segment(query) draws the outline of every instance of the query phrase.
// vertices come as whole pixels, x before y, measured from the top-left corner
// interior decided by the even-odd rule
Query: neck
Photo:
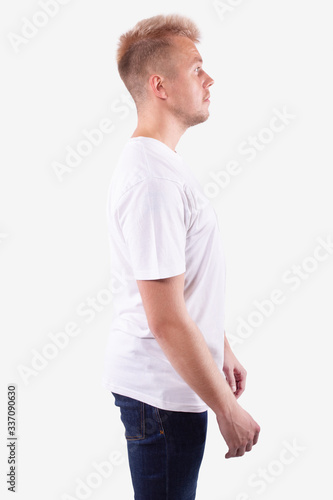
[[[149,113],[138,113],[138,123],[132,137],[136,137],[141,136],[154,138],[162,142],[174,151],[181,137],[187,129],[185,125],[180,123],[175,116],[163,114],[154,113],[150,111]]]

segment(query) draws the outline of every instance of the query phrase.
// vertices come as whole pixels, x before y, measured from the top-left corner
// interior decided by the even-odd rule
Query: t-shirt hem
[[[209,406],[204,403],[203,405],[189,405],[187,404],[160,400],[145,394],[134,391],[123,387],[117,386],[103,379],[102,382],[102,386],[110,391],[139,400],[150,405],[164,410],[177,411],[199,413],[203,412],[209,409]]]
[[[161,279],[176,276],[182,274],[186,272],[186,267],[183,266],[179,268],[169,269],[161,269],[158,271],[154,270],[138,271],[134,272],[135,279],[140,280],[148,280]]]

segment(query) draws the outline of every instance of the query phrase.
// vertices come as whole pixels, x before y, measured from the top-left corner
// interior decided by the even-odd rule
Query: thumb
[[[227,377],[227,381],[233,393],[235,393],[237,388],[236,379],[235,381],[234,373],[231,371],[229,371]]]

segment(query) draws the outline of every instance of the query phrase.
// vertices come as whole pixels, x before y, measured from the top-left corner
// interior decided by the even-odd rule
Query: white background
[[[210,411],[206,450],[199,477],[197,500],[267,500],[328,498],[331,493],[331,376],[333,255],[321,250],[322,262],[312,260],[320,237],[325,241],[333,237],[332,218],[332,52],[331,1],[263,0],[225,1],[225,14],[210,1],[170,0],[161,6],[151,0],[116,2],[101,0],[71,0],[51,18],[40,17],[41,2],[19,0],[1,4],[1,183],[0,187],[1,357],[1,497],[13,498],[6,485],[7,461],[7,384],[17,384],[17,500],[62,500],[78,498],[129,500],[133,498],[123,427],[111,394],[101,386],[102,368],[113,304],[103,305],[90,322],[78,311],[108,286],[110,266],[106,224],[106,194],[119,153],[136,126],[136,112],[116,71],[115,56],[118,37],[141,19],[162,13],[177,13],[191,16],[202,32],[201,52],[205,69],[213,78],[209,121],[187,131],[177,147],[204,187],[212,180],[210,173],[224,169],[231,160],[239,161],[240,171],[212,200],[219,219],[227,260],[227,334],[237,339],[233,350],[248,371],[247,389],[238,402],[261,424],[260,442],[241,458],[225,460],[226,445],[218,430],[214,413]],[[82,129],[93,130],[107,117],[115,127],[76,167],[58,177],[53,162],[65,163],[67,147],[75,148],[84,137]],[[51,342],[49,334],[63,332],[69,321],[77,324],[77,334],[25,382],[18,367],[31,367],[33,356]],[[274,108],[294,116],[280,133],[275,133],[251,161],[237,149],[250,136],[270,137],[264,131],[274,114]],[[244,339],[237,334],[238,322],[257,310],[254,301],[268,300],[274,289],[280,289],[285,300]],[[94,464],[109,461],[113,451],[119,456],[111,474],[81,497],[76,494],[77,484],[93,480]],[[27,20],[45,23],[26,43],[17,41]],[[296,290],[284,281],[295,264],[304,273]],[[283,451],[287,443],[296,445],[295,455]]]

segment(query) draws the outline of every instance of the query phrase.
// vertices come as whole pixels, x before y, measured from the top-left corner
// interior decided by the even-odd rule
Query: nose
[[[208,88],[209,87],[215,83],[213,79],[206,73],[206,78],[204,80],[204,88]]]

